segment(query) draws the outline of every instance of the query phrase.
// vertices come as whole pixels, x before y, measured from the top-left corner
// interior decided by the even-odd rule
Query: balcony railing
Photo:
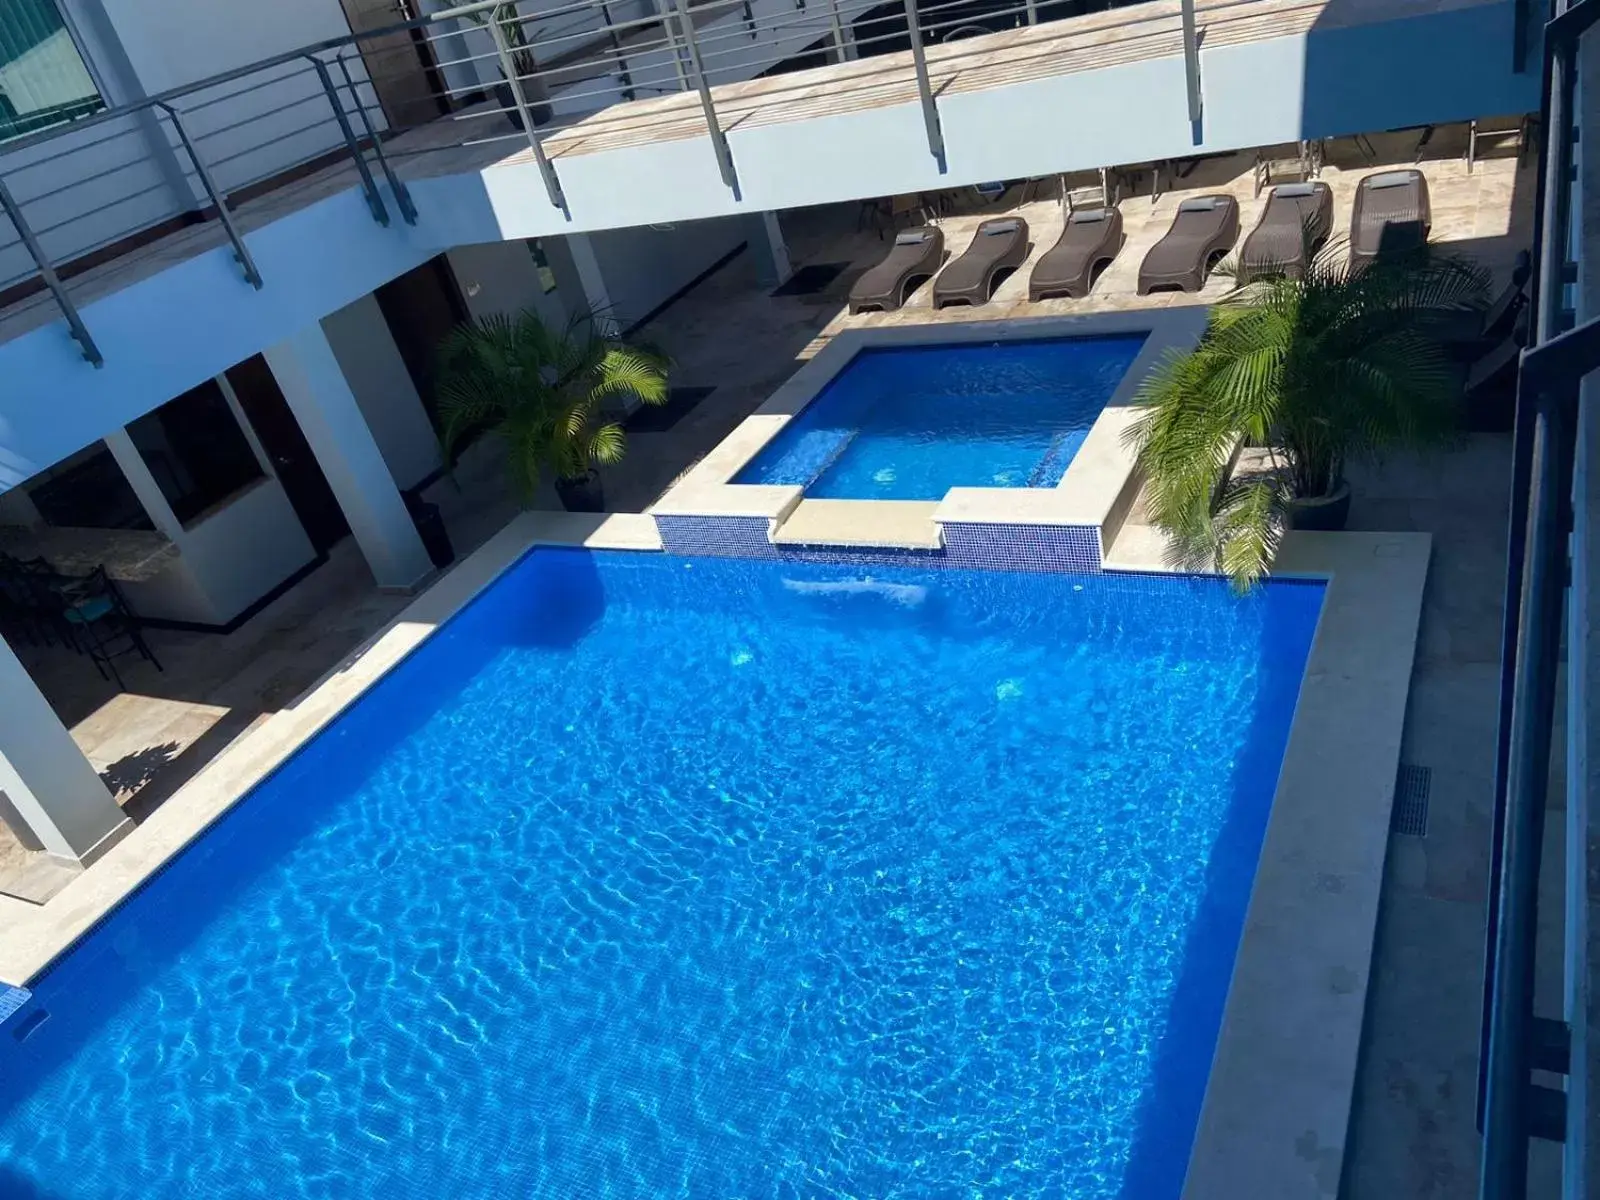
[[[1535,1070],[1566,1076],[1573,1070],[1571,1030],[1565,1020],[1536,1014],[1534,986],[1539,884],[1549,790],[1564,612],[1570,604],[1575,628],[1584,621],[1589,597],[1569,590],[1569,552],[1574,523],[1573,493],[1581,392],[1586,378],[1600,368],[1600,318],[1573,328],[1572,294],[1581,249],[1574,225],[1576,102],[1579,48],[1600,16],[1600,0],[1570,2],[1544,28],[1544,128],[1535,237],[1534,322],[1519,368],[1503,636],[1499,728],[1479,1089],[1479,1114],[1483,1135],[1480,1186],[1481,1200],[1520,1200],[1527,1195],[1530,1139],[1565,1140],[1569,1126],[1568,1092],[1533,1081]],[[1582,847],[1569,844],[1567,870],[1582,869]],[[1581,723],[1585,714],[1574,710],[1568,720]]]
[[[259,288],[263,280],[240,231],[239,207],[294,178],[342,162],[353,164],[373,219],[415,221],[416,211],[403,179],[405,160],[453,149],[498,145],[532,152],[550,204],[568,213],[559,167],[545,148],[549,138],[620,103],[674,93],[696,93],[722,179],[737,196],[740,182],[712,87],[821,58],[836,62],[910,53],[930,153],[943,170],[944,139],[926,51],[941,44],[940,69],[993,51],[980,44],[966,50],[958,44],[971,36],[1131,5],[1116,21],[1120,35],[1137,40],[1172,36],[1171,12],[1138,9],[1138,0],[584,0],[526,15],[505,0],[483,0],[384,28],[311,45],[3,145],[0,156],[0,305],[47,289],[87,360],[100,366],[102,357],[72,298],[69,280],[130,248],[198,223],[218,228],[231,245],[243,279]],[[885,57],[829,82],[829,94],[860,93],[863,105],[905,77],[905,60]],[[1181,0],[1190,118],[1198,120],[1202,94],[1194,0]],[[1258,0],[1224,0],[1204,13],[1213,27]],[[797,95],[815,82],[802,78],[766,93]],[[431,131],[425,139],[396,136],[423,125]]]

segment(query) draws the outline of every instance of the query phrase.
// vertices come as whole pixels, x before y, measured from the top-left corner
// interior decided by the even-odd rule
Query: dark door
[[[434,385],[437,351],[440,341],[459,324],[469,320],[469,313],[448,262],[444,256],[439,256],[380,287],[374,294],[403,361],[436,430],[440,429]]]
[[[449,111],[449,100],[431,45],[417,28],[364,37],[358,44],[367,73],[389,126],[397,129],[427,123]],[[418,17],[417,0],[341,0],[349,25],[356,34],[385,29]]]
[[[350,533],[348,523],[293,413],[286,402],[265,359],[258,354],[225,372],[242,408],[272,464],[290,502],[317,552],[321,554]]]

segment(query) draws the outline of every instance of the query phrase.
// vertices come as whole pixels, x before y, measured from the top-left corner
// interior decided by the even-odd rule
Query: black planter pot
[[[567,512],[605,512],[603,488],[598,472],[591,470],[584,476],[574,479],[556,479],[555,486],[558,496]]]
[[[506,115],[512,126],[519,131],[525,130],[520,112],[516,106],[515,94],[509,84],[503,80],[493,86],[493,90],[497,106],[506,111]],[[547,103],[542,103],[542,94],[538,96],[528,95],[530,114],[536,127],[547,123],[553,115],[553,108]],[[530,91],[529,85],[524,83],[525,96]]]
[[[1347,524],[1351,503],[1351,493],[1348,483],[1341,480],[1334,491],[1325,496],[1293,500],[1289,506],[1292,529],[1310,531],[1342,531]]]
[[[1514,430],[1516,395],[1514,382],[1499,387],[1483,387],[1467,393],[1461,416],[1462,429],[1469,433],[1504,433]]]

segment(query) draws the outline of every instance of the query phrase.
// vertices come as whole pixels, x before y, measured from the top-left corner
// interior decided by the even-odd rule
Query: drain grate
[[[1431,768],[1411,764],[1401,763],[1398,774],[1391,828],[1393,833],[1419,837],[1427,836],[1432,773]]]

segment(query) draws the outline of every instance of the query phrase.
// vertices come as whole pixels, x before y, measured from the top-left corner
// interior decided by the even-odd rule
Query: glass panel
[[[210,381],[174,399],[128,426],[128,433],[179,521],[186,525],[265,474],[217,383]]]
[[[121,469],[103,442],[97,442],[42,473],[28,484],[29,497],[45,523],[58,527],[153,530],[153,525]]]
[[[92,113],[105,105],[53,0],[5,0],[0,6],[0,140],[24,135]]]

